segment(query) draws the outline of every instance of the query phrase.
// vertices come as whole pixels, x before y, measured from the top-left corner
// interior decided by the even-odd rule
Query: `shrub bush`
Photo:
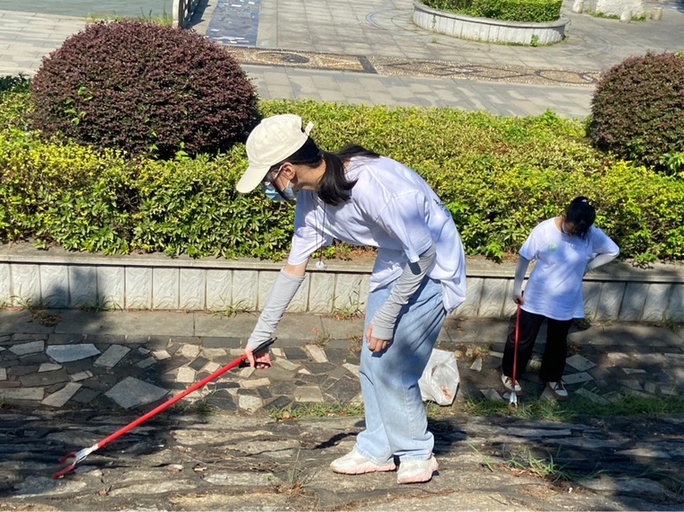
[[[136,215],[131,247],[147,252],[160,251],[175,255],[186,254],[194,257],[217,255],[231,258],[246,256],[267,259],[279,259],[286,255],[292,235],[293,209],[290,204],[275,204],[260,193],[247,196],[236,191],[235,185],[247,164],[242,148],[237,148],[215,160],[204,157],[164,162],[146,162],[141,166],[136,186],[140,199],[140,204]]]
[[[8,75],[4,76],[0,76],[0,94],[6,91],[13,92],[20,92],[28,90],[28,86],[31,81],[24,75]]]
[[[612,151],[617,155],[662,171],[672,171],[677,169],[668,167],[666,156],[684,152],[684,55],[671,53],[654,54],[648,52],[645,56],[631,57],[616,65],[601,76],[592,101],[591,118],[588,127],[588,134],[594,145],[602,150]]]
[[[71,143],[62,145],[42,142],[30,133],[15,131],[9,136],[0,132],[0,239],[4,242],[32,238],[38,239],[41,244],[56,243],[68,249],[110,252],[128,252],[126,223],[122,220],[131,212],[129,204],[134,196],[129,189],[120,190],[118,176],[125,172],[132,172],[122,159],[112,152],[99,153],[93,149]]]
[[[396,108],[342,105],[314,102],[270,101],[260,103],[263,116],[291,112],[316,123],[314,135],[322,148],[334,150],[353,141],[397,159],[416,169],[434,187],[454,216],[462,236],[466,252],[498,260],[517,251],[533,226],[543,219],[559,214],[570,199],[578,195],[589,195],[598,206],[598,224],[620,245],[622,256],[640,262],[684,259],[684,181],[601,154],[582,138],[582,123],[560,118],[551,113],[525,118],[504,118],[485,113],[447,109]],[[31,133],[10,129],[0,132],[0,242],[34,238],[41,245],[56,243],[68,249],[121,253],[139,251],[198,256],[250,257],[278,259],[286,254],[292,234],[293,205],[270,202],[260,191],[246,195],[236,193],[235,184],[247,164],[242,144],[217,157],[201,156],[194,159],[180,156],[170,161],[141,158],[131,161],[112,151],[98,151],[72,143],[58,144],[35,138]],[[0,97],[0,119],[7,103]]]
[[[28,89],[30,82],[29,78],[24,75],[13,76],[9,75],[0,77],[0,106],[0,130],[25,130],[29,124],[28,115],[30,108],[30,102],[28,94]]]
[[[83,31],[67,39],[61,47],[44,59],[30,86],[30,90],[35,109],[32,115],[34,127],[49,135],[60,134],[79,143],[91,145],[101,148],[122,149],[133,155],[150,154],[163,159],[171,157],[181,150],[191,155],[228,149],[237,142],[243,142],[256,121],[256,98],[254,89],[237,63],[223,48],[196,33],[139,21],[124,20],[89,24]]]
[[[550,22],[559,19],[562,0],[421,0],[424,4],[435,9],[454,12],[470,16],[510,21],[531,22]]]

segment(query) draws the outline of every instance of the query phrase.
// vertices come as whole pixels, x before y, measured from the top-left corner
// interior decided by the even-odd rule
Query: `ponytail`
[[[369,158],[377,158],[381,156],[358,145],[349,145],[333,153],[323,151],[323,158],[326,164],[326,170],[319,182],[316,191],[319,198],[328,205],[336,206],[345,202],[351,198],[351,189],[356,185],[356,180],[347,180],[345,165],[351,157],[358,156]]]
[[[321,151],[310,136],[301,148],[285,160],[290,163],[315,167],[323,161],[325,162],[325,171],[317,185],[316,194],[323,202],[332,206],[337,206],[349,200],[351,196],[351,191],[357,180],[347,180],[345,165],[349,159],[355,156],[370,158],[379,158],[380,155],[357,145],[349,145],[336,152]],[[277,169],[281,164],[272,165],[272,169]]]

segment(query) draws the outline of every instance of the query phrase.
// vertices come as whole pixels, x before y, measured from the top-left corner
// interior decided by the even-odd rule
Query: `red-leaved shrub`
[[[91,24],[79,33],[67,39],[60,48],[44,59],[30,86],[31,95],[35,108],[32,117],[34,126],[48,136],[58,133],[77,142],[104,148],[123,149],[131,155],[147,154],[167,159],[183,151],[190,155],[226,150],[237,142],[243,142],[256,121],[256,93],[244,72],[227,50],[197,33],[140,21],[124,20]]]
[[[684,55],[673,53],[652,54],[648,52],[645,56],[628,58],[602,75],[594,94],[588,134],[594,145],[600,149],[611,151],[622,158],[629,159],[653,168],[666,171],[661,159],[667,153],[684,152]]]

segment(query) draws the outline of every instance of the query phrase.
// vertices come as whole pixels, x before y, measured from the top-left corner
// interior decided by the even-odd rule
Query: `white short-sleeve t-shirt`
[[[525,288],[523,310],[557,320],[567,320],[584,317],[584,305],[582,289],[582,281],[588,262],[598,254],[618,254],[619,250],[617,246],[605,233],[595,226],[591,226],[585,238],[565,234],[555,225],[555,219],[551,218],[542,222],[534,228],[518,253],[528,260],[537,260]]]
[[[321,245],[330,245],[335,238],[350,244],[375,247],[379,249],[370,281],[370,291],[394,281],[399,277],[406,262],[417,262],[420,255],[434,243],[436,247],[436,260],[428,276],[442,283],[444,306],[450,312],[465,300],[465,259],[460,237],[449,211],[427,184],[416,172],[394,160],[385,157],[375,158],[352,157],[347,166],[347,178],[357,181],[351,192],[351,200],[337,206],[325,205],[314,192],[302,190],[298,193],[295,214],[295,231],[288,261],[292,265],[302,264]]]

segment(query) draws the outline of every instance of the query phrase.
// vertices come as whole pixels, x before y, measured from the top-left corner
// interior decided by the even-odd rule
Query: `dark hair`
[[[371,158],[377,158],[381,156],[358,145],[349,145],[335,152],[328,152],[319,149],[313,139],[309,137],[301,148],[288,158],[271,167],[272,170],[277,169],[283,162],[287,162],[314,167],[325,161],[326,169],[317,186],[316,191],[317,195],[324,203],[334,206],[341,204],[350,199],[351,195],[350,190],[356,185],[356,180],[347,180],[344,162],[355,156],[361,156]]]
[[[317,191],[318,197],[327,204],[335,206],[347,201],[351,196],[350,192],[356,183],[356,180],[352,181],[347,179],[345,169],[345,165],[349,159],[355,156],[359,156],[369,158],[379,158],[380,155],[359,145],[348,145],[333,153],[327,152],[323,152],[323,157],[326,163],[326,170],[318,184]]]
[[[590,228],[593,224],[596,216],[595,208],[589,203],[589,199],[583,196],[579,196],[572,200],[570,204],[566,208],[564,217],[564,221],[572,225],[571,235],[585,238]]]

